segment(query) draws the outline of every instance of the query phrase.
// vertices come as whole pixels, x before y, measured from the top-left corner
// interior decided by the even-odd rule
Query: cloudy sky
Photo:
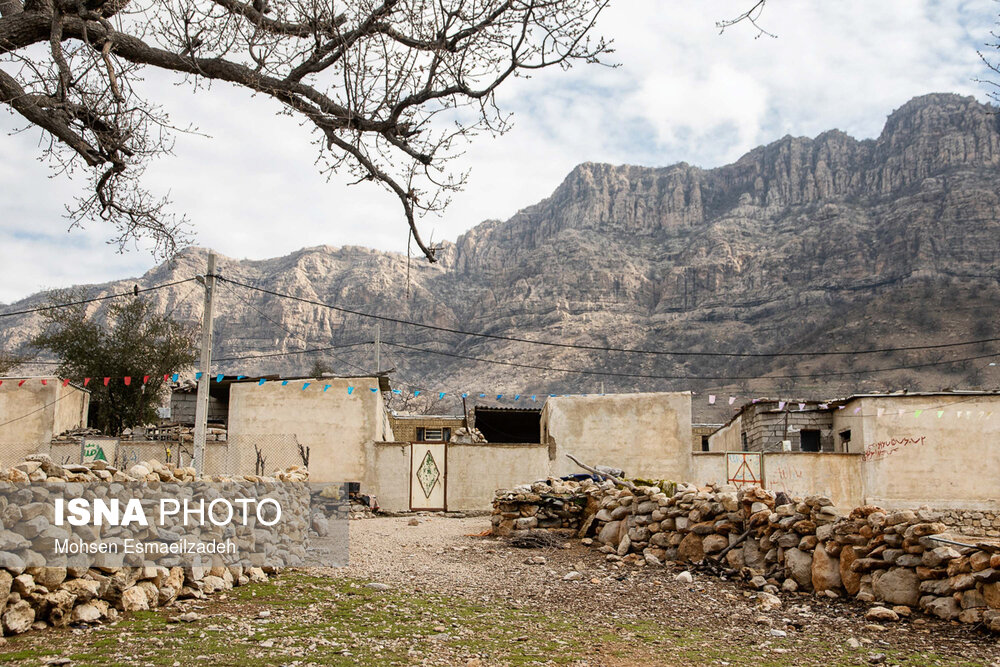
[[[915,95],[954,91],[986,101],[986,87],[973,79],[989,75],[976,53],[991,41],[1000,7],[996,0],[845,0],[821,3],[804,0],[771,0],[761,21],[777,38],[761,37],[747,24],[719,33],[715,21],[735,16],[752,4],[746,0],[616,0],[599,23],[600,33],[615,41],[617,69],[584,66],[512,82],[500,95],[501,106],[514,113],[515,128],[501,138],[479,137],[463,158],[472,171],[468,187],[443,215],[422,222],[423,236],[451,240],[486,218],[505,218],[548,195],[574,165],[586,161],[664,166],[682,161],[709,168],[731,162],[753,147],[789,135],[812,136],[836,127],[858,138],[877,137],[887,115]],[[346,187],[347,178],[328,181],[316,171],[310,136],[295,120],[275,115],[276,106],[223,87],[196,94],[152,76],[148,83],[178,125],[195,124],[207,136],[179,136],[174,156],[162,160],[149,170],[147,184],[156,193],[170,193],[176,210],[189,215],[199,244],[231,257],[266,258],[314,245],[358,245],[405,252],[407,233],[396,199],[371,186]],[[120,254],[106,243],[110,233],[98,223],[67,233],[64,205],[83,184],[55,176],[39,158],[39,132],[12,133],[24,125],[14,117],[0,113],[0,302],[11,302],[38,290],[139,275],[155,264],[143,250]]]

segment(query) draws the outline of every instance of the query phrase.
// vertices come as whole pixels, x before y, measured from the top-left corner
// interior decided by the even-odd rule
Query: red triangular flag
[[[130,376],[126,376],[123,378],[125,386],[129,386],[131,383],[131,378]]]
[[[67,387],[70,382],[70,380],[69,378],[65,378],[63,381],[63,387]]]
[[[105,377],[104,380],[104,385],[107,386],[108,386],[110,381],[110,377]]]
[[[164,374],[163,379],[164,377],[164,382],[169,382],[169,374]]]
[[[84,380],[84,387],[87,387],[91,379],[90,377],[86,377]]]
[[[25,380],[20,380],[18,384],[19,388],[20,387],[27,381]]]
[[[144,375],[143,378],[143,383],[144,385],[147,384],[150,377],[149,375]]]
[[[42,379],[40,380],[42,385],[46,385],[47,387],[47,381],[46,379]]]
[[[2,386],[3,382],[3,380],[0,380],[0,386]]]

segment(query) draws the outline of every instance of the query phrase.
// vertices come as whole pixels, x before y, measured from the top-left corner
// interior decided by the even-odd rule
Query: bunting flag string
[[[391,388],[391,394],[401,397],[407,395],[415,398],[426,395],[442,401],[450,397],[465,399],[473,395],[483,399],[521,403],[537,403],[539,395],[543,398],[601,396],[606,394],[566,393],[531,394],[513,393],[462,392],[438,389],[416,388],[410,385],[411,389]],[[935,413],[938,420],[948,416],[957,419],[993,419],[994,411],[961,409],[947,404],[910,410],[900,407],[876,406],[873,414],[862,414],[862,406],[853,407],[853,416],[883,418],[887,416],[902,418],[909,416],[917,420],[925,413]],[[739,396],[729,395],[726,402],[734,412],[742,409],[742,405],[772,402],[777,404],[777,411],[800,412],[817,409],[825,411],[832,409],[843,410],[847,407],[843,401],[810,403],[800,399],[791,400],[760,398],[745,398],[738,406]],[[118,382],[127,387],[133,386],[133,379],[141,378],[141,389],[145,390],[153,375],[145,374],[132,376],[104,376],[100,378],[104,387],[109,387]],[[324,394],[330,394],[335,385],[331,383],[319,383],[304,378],[300,381],[277,380],[283,388],[292,383],[301,391],[308,391],[314,387]],[[75,381],[71,378],[7,378],[8,382],[16,380],[18,389],[36,381],[43,386],[48,386],[52,383],[67,387]],[[238,383],[248,379],[260,386],[276,381],[241,374],[234,377]],[[996,396],[1000,399],[1000,393],[983,392],[979,394],[952,394],[956,397],[966,396],[959,403],[981,397]],[[709,406],[721,406],[720,395],[712,393],[705,395]],[[167,373],[163,375],[164,382],[178,383],[181,377],[180,373]],[[224,382],[227,376],[221,372],[208,376],[218,383]],[[346,390],[347,396],[357,396],[354,386],[348,386]],[[93,378],[86,377],[82,379],[82,387],[88,387]],[[379,393],[379,387],[367,387],[371,393]],[[200,380],[203,374],[198,372],[194,374],[196,380]],[[0,380],[0,386],[4,386],[4,380]],[[699,392],[692,392],[692,396],[697,396]],[[886,399],[895,395],[885,395]]]

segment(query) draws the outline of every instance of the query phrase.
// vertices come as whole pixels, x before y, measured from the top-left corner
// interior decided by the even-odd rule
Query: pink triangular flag
[[[131,382],[131,378],[130,376],[126,376],[123,378],[125,386],[130,386]]]

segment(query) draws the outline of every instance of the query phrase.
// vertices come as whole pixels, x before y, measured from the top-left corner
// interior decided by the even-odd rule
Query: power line
[[[755,353],[733,352],[703,352],[625,348],[535,340],[505,335],[472,332],[454,328],[427,324],[386,316],[367,313],[314,300],[275,291],[220,277],[219,280],[251,290],[312,305],[328,308],[339,312],[392,323],[459,335],[511,342],[518,342],[551,347],[606,352],[614,352],[669,356],[762,358],[817,356],[839,356],[940,349],[995,342],[1000,341],[1000,337],[938,344],[879,348],[865,350]]]
[[[144,288],[134,288],[126,292],[113,294],[61,304],[55,304],[47,306],[4,313],[0,313],[0,318],[5,317],[41,312],[102,301],[117,298],[131,296],[136,296],[141,293],[153,291],[181,284],[195,280],[194,277]]]
[[[309,340],[297,334],[279,322],[271,318],[253,304],[230,288],[223,281],[223,286],[231,293],[256,312],[265,319],[283,330],[289,335],[302,341],[308,346]],[[368,369],[362,367],[346,360],[336,355],[329,355],[344,364],[360,370],[364,373],[369,373]],[[219,276],[215,276],[218,281],[224,280]]]
[[[893,367],[831,372],[777,375],[731,376],[666,375],[628,373],[605,371],[594,371],[563,368],[498,360],[491,360],[448,352],[438,351],[404,344],[382,341],[383,345],[482,363],[501,365],[538,370],[591,375],[645,379],[694,380],[757,380],[822,377],[851,375],[858,373],[871,373],[913,369],[931,366],[957,363],[995,357],[1000,353],[995,353],[957,359]]]

